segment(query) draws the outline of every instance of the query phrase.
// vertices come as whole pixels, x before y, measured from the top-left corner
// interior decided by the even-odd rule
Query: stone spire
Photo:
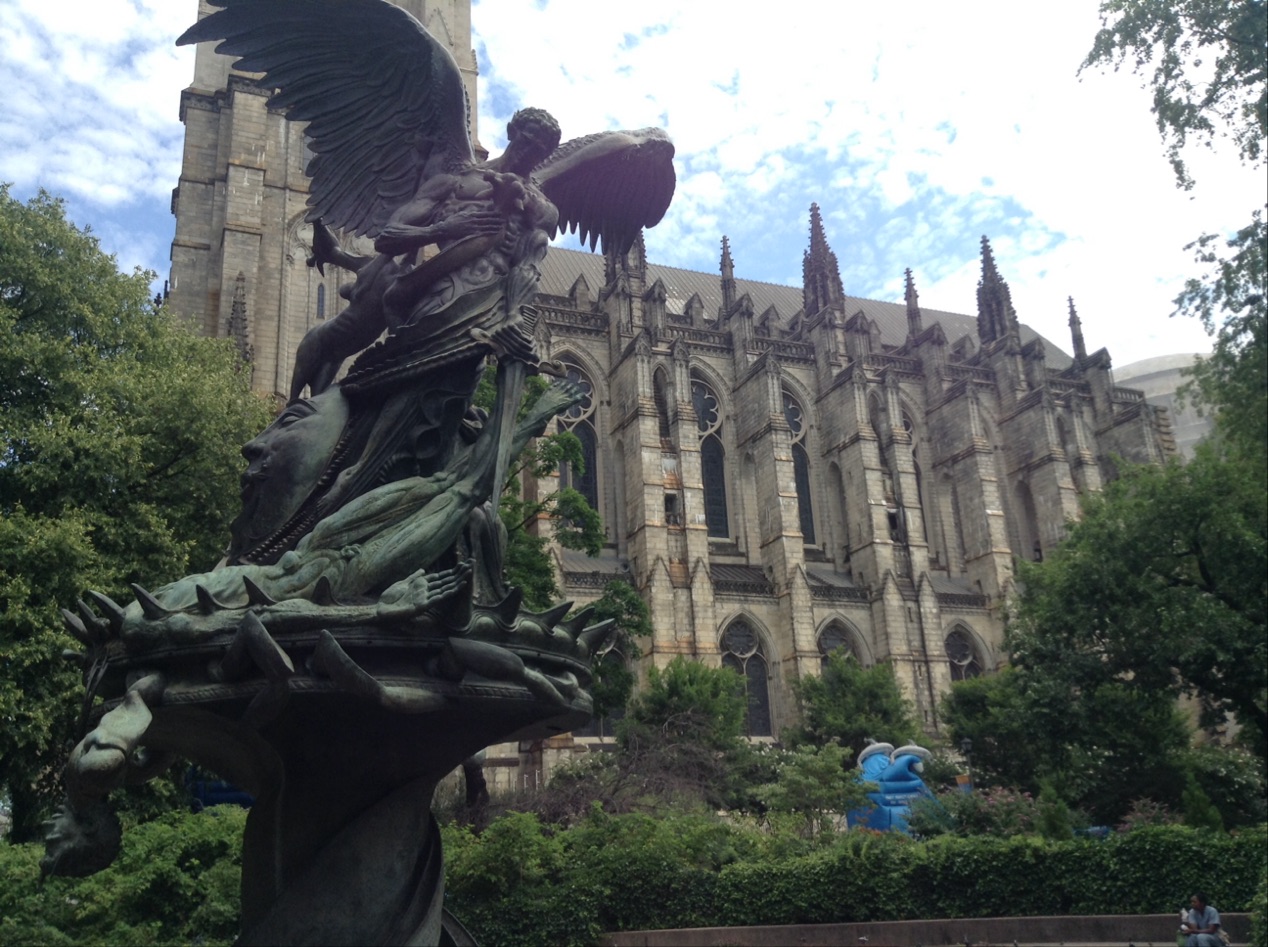
[[[720,264],[722,301],[722,315],[724,316],[732,310],[736,301],[736,285],[734,277],[734,269],[728,239],[724,234],[722,238],[722,247]]]
[[[982,275],[977,288],[978,306],[978,333],[983,345],[1010,335],[1019,336],[1019,329],[1008,286],[997,270],[988,238],[984,235],[981,239]]]
[[[913,339],[920,334],[923,328],[922,323],[922,316],[918,301],[918,294],[915,287],[912,271],[909,267],[905,272],[905,295],[908,325],[908,338]]]
[[[836,256],[828,246],[818,205],[812,204],[810,210],[810,246],[803,256],[803,291],[806,316],[813,317],[831,306],[840,306],[844,296]]]
[[[236,278],[230,315],[226,327],[226,336],[232,339],[242,361],[249,365],[253,364],[253,347],[250,342],[245,293],[246,278],[244,272],[239,271]]]
[[[1083,360],[1087,358],[1086,348],[1081,325],[1081,321],[1077,313],[1071,295],[1068,299],[1069,307],[1069,320],[1073,349],[1076,360]]]

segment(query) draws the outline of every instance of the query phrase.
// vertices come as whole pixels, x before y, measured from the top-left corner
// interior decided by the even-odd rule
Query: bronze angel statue
[[[234,528],[230,562],[271,562],[294,545],[318,521],[374,485],[401,475],[436,473],[468,413],[476,375],[490,354],[509,367],[502,396],[517,403],[525,374],[543,369],[533,343],[534,299],[548,242],[563,228],[607,252],[626,253],[639,233],[662,219],[674,192],[673,145],[661,129],[600,132],[559,144],[559,124],[543,109],[523,108],[510,120],[506,152],[488,161],[477,160],[470,140],[466,93],[454,58],[409,13],[383,0],[212,0],[217,9],[184,33],[177,43],[219,41],[216,51],[238,57],[236,68],[257,73],[276,91],[269,104],[308,126],[311,186],[309,218],[315,222],[312,265],[338,265],[356,272],[344,311],[310,330],[297,349],[290,400],[324,392],[348,357],[361,353],[339,385],[344,395],[357,401],[349,427],[353,447],[302,504],[248,501]],[[331,230],[374,239],[375,256],[356,256],[341,247]],[[501,434],[495,481],[502,483],[512,431]],[[483,583],[500,592],[495,562]]]
[[[178,44],[220,40],[216,51],[238,56],[237,69],[263,73],[264,84],[277,88],[269,106],[287,109],[287,118],[305,122],[312,152],[309,220],[316,221],[313,264],[336,264],[357,271],[347,307],[335,320],[316,326],[299,348],[291,388],[292,400],[309,387],[315,395],[329,384],[344,359],[370,346],[386,329],[390,334],[384,357],[402,357],[392,339],[412,349],[441,347],[472,339],[485,340],[504,354],[528,355],[519,310],[532,302],[548,241],[563,227],[616,254],[627,252],[640,229],[658,224],[669,204],[675,187],[672,144],[661,129],[601,132],[560,144],[559,124],[543,109],[523,108],[510,121],[506,152],[490,161],[478,161],[472,149],[465,91],[453,56],[408,13],[382,0],[212,0],[219,9],[185,32]],[[329,228],[374,239],[376,257],[357,257],[340,249]],[[429,245],[439,251],[420,264],[414,257]]]
[[[562,228],[618,254],[664,215],[674,190],[673,147],[662,131],[606,132],[560,144],[558,124],[544,111],[524,108],[510,121],[506,152],[486,162],[473,155],[463,83],[453,58],[411,15],[384,0],[212,0],[213,11],[179,37],[182,44],[210,41],[275,91],[269,104],[308,126],[315,266],[342,266],[357,273],[344,311],[307,334],[297,351],[290,403],[269,429],[244,447],[243,510],[234,524],[227,563],[150,591],[135,585],[136,601],[122,607],[101,594],[63,614],[69,632],[85,646],[86,729],[65,770],[67,801],[48,833],[45,872],[76,875],[101,869],[119,849],[118,826],[102,799],[117,786],[151,777],[178,756],[206,765],[256,796],[244,841],[241,943],[436,943],[444,902],[439,835],[427,811],[437,781],[480,748],[509,739],[535,739],[573,729],[591,714],[591,659],[612,629],[563,603],[539,613],[526,612],[501,575],[505,536],[496,508],[509,457],[584,394],[564,379],[553,384],[521,418],[520,394],[526,374],[549,369],[536,352],[534,299],[548,242]],[[497,361],[496,395],[489,413],[472,406],[476,385],[491,357]],[[334,232],[373,238],[376,253],[361,257],[341,247]]]

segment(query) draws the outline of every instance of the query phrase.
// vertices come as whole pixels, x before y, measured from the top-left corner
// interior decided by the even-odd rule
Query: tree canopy
[[[1268,497],[1246,464],[1225,460],[1206,448],[1190,464],[1135,468],[1084,503],[1083,520],[1072,526],[1068,537],[1043,564],[1024,564],[1020,575],[1024,585],[1009,640],[1014,664],[1031,671],[1057,666],[1077,687],[1109,678],[1141,693],[1193,694],[1217,716],[1232,712],[1252,736],[1251,746],[1263,757],[1268,731]]]
[[[72,738],[82,693],[77,674],[58,654],[76,643],[62,631],[57,606],[71,606],[90,587],[123,599],[130,581],[152,586],[212,566],[222,554],[230,519],[236,511],[241,460],[238,448],[270,420],[271,408],[249,391],[249,376],[228,341],[196,338],[175,314],[153,307],[149,272],[122,274],[90,233],[68,222],[61,201],[44,193],[23,204],[0,185],[0,664],[0,782],[13,800],[15,837],[31,833],[55,791],[65,740]]]
[[[1188,190],[1195,184],[1184,155],[1191,140],[1210,146],[1221,139],[1230,140],[1241,163],[1256,169],[1265,164],[1264,142],[1268,135],[1268,7],[1263,0],[1104,0],[1100,6],[1102,25],[1082,68],[1130,66],[1135,73],[1145,73],[1153,94],[1152,108],[1179,186]],[[1220,436],[1231,448],[1268,467],[1268,339],[1265,327],[1268,322],[1268,231],[1263,188],[1247,194],[1251,220],[1234,233],[1206,233],[1189,245],[1202,269],[1177,296],[1175,314],[1198,318],[1215,338],[1213,355],[1201,361],[1194,372],[1199,403],[1216,415]]]
[[[1190,767],[1190,726],[1176,708],[1179,696],[1193,697],[1205,724],[1220,727],[1231,713],[1262,774],[1268,730],[1268,494],[1247,460],[1223,456],[1206,444],[1188,465],[1129,468],[1100,494],[1085,497],[1082,520],[1071,525],[1067,538],[1041,563],[1020,563],[1019,590],[1006,636],[1011,668],[1002,674],[956,684],[940,710],[955,739],[972,738],[974,771],[990,783],[1034,790],[1045,775],[1073,802],[1104,820],[1119,819],[1135,798],[1150,798],[1174,805]],[[1225,808],[1245,807],[1231,798]]]
[[[1105,0],[1100,7],[1102,25],[1082,68],[1129,65],[1137,73],[1153,71],[1148,81],[1153,93],[1153,111],[1179,184],[1186,188],[1193,186],[1182,152],[1191,139],[1210,144],[1219,138],[1230,138],[1243,161],[1260,162],[1268,120],[1268,22],[1264,0]]]
[[[826,658],[821,675],[804,677],[793,684],[801,711],[801,723],[785,733],[785,739],[793,746],[809,744],[821,746],[837,741],[855,756],[866,746],[869,739],[900,745],[913,742],[920,732],[911,704],[901,693],[891,665],[881,664],[864,669],[851,654],[837,648]]]

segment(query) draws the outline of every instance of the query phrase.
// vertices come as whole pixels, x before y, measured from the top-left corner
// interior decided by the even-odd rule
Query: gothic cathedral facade
[[[975,316],[922,309],[910,270],[903,302],[883,302],[846,296],[817,208],[812,206],[801,288],[737,279],[725,236],[717,276],[649,263],[641,240],[624,259],[553,249],[546,259],[538,302],[540,349],[589,389],[590,399],[559,422],[582,439],[586,470],[558,475],[587,496],[604,517],[608,544],[597,558],[557,548],[558,579],[568,598],[584,604],[616,577],[633,583],[650,607],[655,631],[649,659],[660,666],[679,655],[733,667],[746,678],[752,736],[777,735],[796,713],[790,682],[819,670],[823,653],[845,646],[865,665],[889,661],[928,730],[937,731],[936,703],[953,681],[1000,665],[1004,614],[1017,558],[1038,559],[1058,543],[1083,494],[1113,475],[1112,458],[1159,463],[1176,451],[1166,411],[1113,384],[1108,352],[1086,353],[1077,314],[1070,302],[1071,356],[1020,323],[985,237]],[[284,399],[295,349],[309,327],[336,314],[345,274],[308,268],[306,152],[302,131],[265,107],[268,92],[207,47],[198,47],[195,78],[180,100],[186,131],[183,169],[172,199],[177,222],[169,303],[210,335],[231,337],[252,365],[255,388]],[[397,0],[450,46],[465,76],[474,112],[476,70],[468,0]],[[548,765],[551,748],[522,748],[520,763]],[[554,478],[525,488],[548,492]]]

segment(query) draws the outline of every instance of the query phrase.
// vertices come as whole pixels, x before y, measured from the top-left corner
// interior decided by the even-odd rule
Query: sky
[[[1210,340],[1193,320],[1169,317],[1172,299],[1197,268],[1185,245],[1204,232],[1228,233],[1245,224],[1266,195],[1262,178],[1239,165],[1230,147],[1188,153],[1198,183],[1190,193],[1177,190],[1139,77],[1127,72],[1078,71],[1098,26],[1097,0],[891,3],[798,0],[747,7],[710,0],[647,0],[618,6],[593,0],[476,0],[471,17],[480,73],[478,96],[480,139],[496,155],[514,108],[533,104],[557,115],[566,139],[602,129],[663,126],[675,140],[678,190],[664,221],[646,235],[651,262],[717,273],[722,235],[728,236],[738,277],[799,286],[811,202],[819,203],[847,295],[900,301],[904,269],[911,268],[926,308],[974,313],[981,235],[988,235],[1020,319],[1068,351],[1067,297],[1073,296],[1090,350],[1108,347],[1116,367],[1162,354],[1209,351]],[[178,179],[183,136],[178,96],[193,76],[193,50],[172,43],[196,16],[196,0],[103,0],[71,5],[40,0],[0,0],[0,90],[0,177],[21,200],[44,188],[66,199],[71,219],[92,229],[125,270],[141,265],[166,278],[173,230],[169,196]]]

